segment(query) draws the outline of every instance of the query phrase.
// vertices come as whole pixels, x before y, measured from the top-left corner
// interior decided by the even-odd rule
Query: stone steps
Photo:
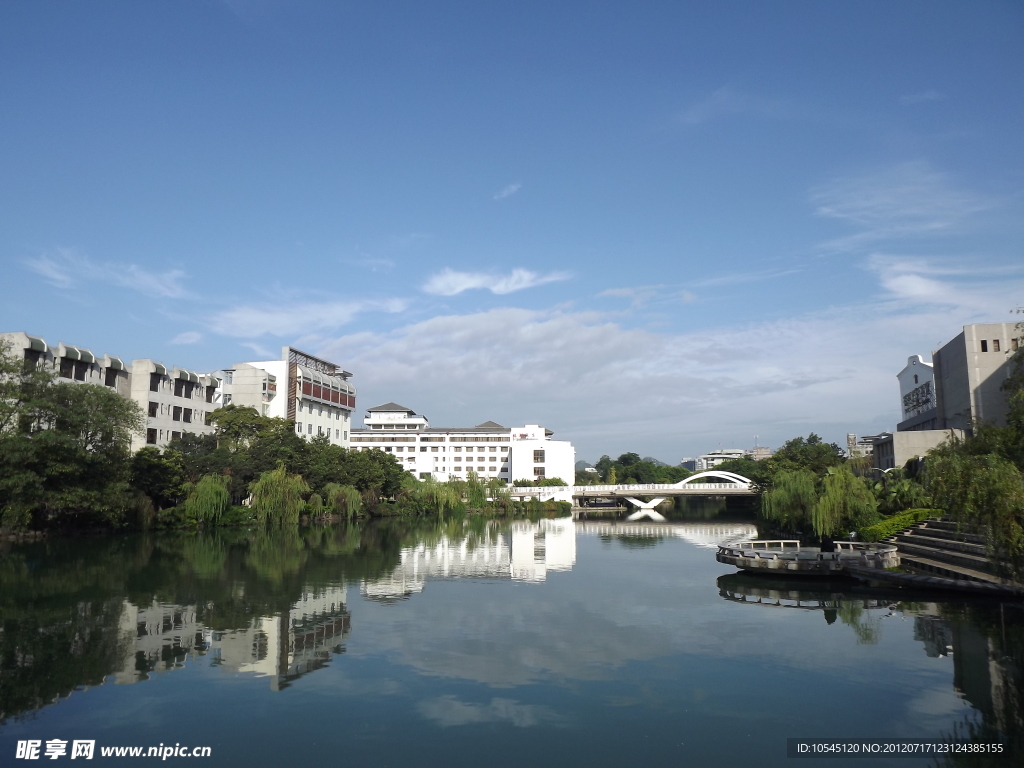
[[[972,555],[984,558],[988,556],[984,544],[933,537],[928,527],[921,529],[913,529],[895,536],[891,541],[898,546],[905,543],[907,544],[924,546],[939,550],[945,550]]]
[[[979,571],[949,563],[918,556],[906,555],[901,555],[901,566],[907,571],[940,577],[940,578],[1000,585],[1008,585],[1008,581],[986,572]]]
[[[956,551],[951,549],[941,548],[903,541],[894,542],[897,546],[902,561],[905,555],[915,556],[935,562],[940,562],[981,572],[991,572],[993,568],[989,560],[985,557]],[[914,537],[904,537],[909,539]]]
[[[983,536],[964,532],[957,530],[956,524],[945,521],[933,520],[928,520],[914,526],[913,530],[921,532],[927,531],[927,535],[931,537],[984,545],[985,541]]]

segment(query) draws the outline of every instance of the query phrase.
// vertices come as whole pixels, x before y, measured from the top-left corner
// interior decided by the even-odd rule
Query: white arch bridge
[[[638,484],[532,487],[514,487],[510,489],[512,497],[520,500],[537,499],[541,501],[566,501],[579,505],[587,499],[623,499],[638,509],[626,519],[636,520],[648,517],[658,522],[666,519],[653,509],[667,498],[675,496],[751,496],[755,494],[749,479],[732,472],[709,470],[691,476],[675,484]],[[706,482],[710,478],[719,482]]]

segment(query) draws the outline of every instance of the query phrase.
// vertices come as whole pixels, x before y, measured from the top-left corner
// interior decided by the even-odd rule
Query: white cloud
[[[911,105],[926,102],[945,99],[946,95],[934,89],[930,89],[919,93],[905,95],[900,98],[900,103],[906,105]]]
[[[417,708],[421,715],[443,727],[448,727],[489,722],[505,722],[517,727],[529,727],[543,724],[550,725],[561,723],[561,718],[554,710],[542,705],[525,705],[509,699],[499,698],[492,698],[489,704],[463,702],[453,696],[449,695],[420,702]]]
[[[837,220],[858,229],[855,234],[833,240],[825,244],[826,249],[845,251],[860,250],[886,240],[926,237],[947,234],[961,225],[971,216],[994,206],[994,202],[980,195],[957,188],[948,176],[933,169],[925,162],[909,162],[881,172],[837,179],[813,191],[811,197],[817,215]]]
[[[352,321],[358,314],[375,311],[395,313],[403,311],[408,303],[400,299],[378,301],[346,301],[296,304],[276,306],[266,303],[237,306],[215,314],[211,320],[212,329],[223,335],[245,338],[257,338],[265,335],[278,336],[293,336],[319,331],[333,331]]]
[[[543,275],[524,269],[515,269],[507,275],[499,275],[483,273],[460,272],[447,268],[441,272],[430,277],[422,289],[427,293],[445,296],[450,296],[474,289],[486,289],[495,294],[503,295],[552,282],[569,279],[569,274],[564,272],[554,272]]]
[[[519,191],[522,186],[520,183],[512,183],[504,187],[492,196],[494,200],[501,200],[510,197]]]
[[[976,280],[968,274],[953,274],[936,263],[881,255],[867,265],[878,281],[878,295],[861,303],[771,321],[682,332],[657,332],[624,326],[615,313],[504,308],[470,314],[439,316],[385,333],[362,332],[325,343],[322,353],[346,360],[346,366],[357,373],[362,396],[374,401],[396,400],[428,414],[437,426],[471,424],[493,419],[501,423],[542,423],[579,445],[581,457],[594,460],[603,452],[632,450],[670,460],[714,447],[720,441],[752,444],[755,433],[769,446],[812,429],[837,441],[848,431],[866,432],[892,427],[899,417],[895,375],[911,353],[927,354],[960,331],[962,324],[994,319],[1018,304],[1024,281],[1019,274]]]
[[[26,265],[57,287],[68,288],[86,282],[102,282],[137,291],[148,296],[162,298],[183,298],[188,293],[182,284],[186,274],[179,270],[170,270],[159,273],[149,271],[135,264],[97,263],[71,249],[57,249],[56,251],[26,260]]]
[[[181,345],[185,345],[197,343],[203,338],[201,333],[193,331],[180,333],[169,342],[172,344]]]

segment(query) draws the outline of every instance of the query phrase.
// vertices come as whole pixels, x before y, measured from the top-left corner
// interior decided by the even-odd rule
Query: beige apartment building
[[[960,429],[970,433],[975,422],[985,421],[1005,427],[1008,409],[1006,393],[1000,388],[1010,373],[1010,357],[1019,349],[1021,332],[1015,323],[964,325],[963,332],[950,341],[932,355],[935,384],[936,422],[937,429]]]
[[[0,338],[8,343],[15,354],[20,354],[26,361],[54,372],[60,381],[86,383],[108,387],[120,395],[136,402],[147,416],[144,431],[133,438],[131,449],[136,450],[146,445],[162,447],[188,433],[205,434],[214,431],[208,420],[209,414],[219,406],[219,379],[146,359],[134,360],[128,365],[120,357],[95,354],[89,349],[59,342],[56,346],[48,346],[44,339],[21,332],[1,333]]]

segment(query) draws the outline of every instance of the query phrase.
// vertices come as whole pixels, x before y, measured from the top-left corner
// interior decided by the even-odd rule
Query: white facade
[[[724,462],[742,458],[754,453],[745,449],[719,449],[700,456],[696,461],[696,471],[707,471]]]
[[[281,360],[240,363],[223,371],[223,405],[232,404],[254,408],[264,416],[294,420],[296,432],[308,440],[325,434],[333,445],[349,446],[356,390],[348,380],[352,374],[342,369],[340,365],[312,356],[290,347],[283,347]]]
[[[421,479],[432,477],[439,480],[465,479],[471,470],[484,479],[497,478],[509,483],[518,479],[539,480],[556,476],[572,484],[575,474],[575,449],[569,441],[551,441],[552,432],[538,425],[510,428],[491,422],[464,428],[430,428],[427,418],[395,403],[388,403],[369,410],[364,419],[364,428],[353,430],[351,441],[357,450],[379,449],[394,454],[406,469]]]

